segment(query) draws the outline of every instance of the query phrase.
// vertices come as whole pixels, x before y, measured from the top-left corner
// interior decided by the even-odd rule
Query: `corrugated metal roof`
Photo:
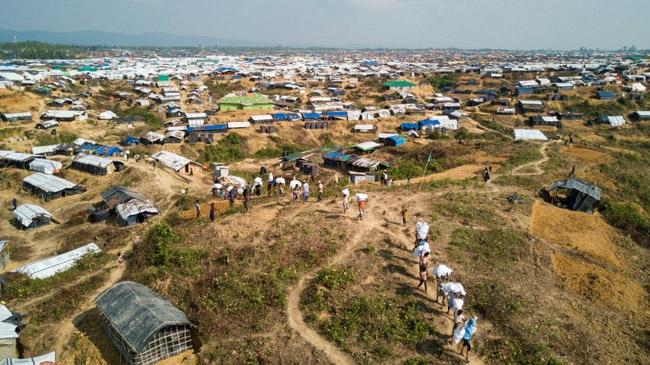
[[[116,284],[99,295],[95,300],[97,307],[134,352],[141,352],[146,346],[153,335],[166,326],[179,325],[191,326],[191,323],[183,312],[145,286],[134,282],[125,281]]]
[[[15,270],[14,272],[22,273],[33,279],[44,279],[52,276],[59,272],[66,271],[72,267],[83,257],[88,254],[97,253],[101,252],[101,249],[94,243],[90,243],[83,246],[60,255],[47,258],[28,264]]]
[[[602,190],[597,186],[589,184],[580,180],[570,178],[572,179],[557,181],[552,184],[549,190],[551,191],[555,190],[559,188],[564,189],[574,189],[591,196],[596,199],[600,201]]]
[[[23,181],[40,189],[44,191],[53,193],[61,191],[67,189],[71,189],[77,187],[78,185],[69,181],[56,176],[40,173],[36,173],[31,175],[24,178]]]

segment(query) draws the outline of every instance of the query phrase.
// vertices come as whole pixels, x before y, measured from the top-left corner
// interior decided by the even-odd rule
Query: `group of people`
[[[366,218],[366,205],[369,198],[367,194],[363,193],[354,194],[358,209],[358,219],[362,221]],[[350,199],[350,192],[348,188],[344,188],[341,192],[343,209],[343,214],[345,215],[350,207],[349,203]]]
[[[442,263],[431,270],[436,279],[436,304],[441,297],[440,303],[443,307],[446,305],[448,314],[451,312],[453,320],[453,325],[449,340],[456,345],[462,343],[460,351],[461,357],[465,351],[465,357],[467,360],[472,347],[471,340],[477,330],[477,322],[478,318],[474,316],[467,319],[463,309],[466,293],[461,283],[449,281],[453,270]],[[419,259],[418,265],[419,269],[419,283],[416,288],[424,287],[424,292],[428,293],[428,266],[431,255],[431,250],[428,243],[429,233],[429,227],[427,223],[422,221],[417,221],[415,229],[415,243],[413,252]]]

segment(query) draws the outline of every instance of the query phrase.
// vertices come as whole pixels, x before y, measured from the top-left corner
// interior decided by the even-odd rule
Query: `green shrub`
[[[354,281],[354,273],[347,268],[326,268],[319,271],[316,275],[314,281],[318,284],[323,286],[329,289],[335,289],[341,286],[344,286]]]
[[[458,82],[458,75],[451,73],[445,74],[437,76],[433,76],[428,78],[428,82],[431,84],[434,89],[439,91],[444,88],[452,88],[456,86]]]
[[[212,145],[207,146],[200,155],[199,160],[205,162],[215,162],[228,163],[242,160],[247,157],[244,149],[243,142],[238,134],[231,132],[224,136],[224,138]]]
[[[606,201],[601,204],[601,209],[605,218],[614,226],[621,229],[631,235],[638,242],[645,245],[650,245],[650,221],[638,207],[631,203],[619,201]]]
[[[137,116],[142,117],[147,126],[152,129],[159,129],[163,127],[163,123],[161,119],[154,113],[150,110],[145,108],[137,107],[131,107],[126,109],[120,110],[119,113],[123,116]]]

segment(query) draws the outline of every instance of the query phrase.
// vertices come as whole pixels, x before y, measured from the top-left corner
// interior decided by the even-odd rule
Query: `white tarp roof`
[[[70,110],[48,110],[42,115],[46,117],[46,118],[65,119],[74,118],[78,116],[82,115],[86,112],[82,111]]]
[[[200,113],[186,113],[185,116],[186,119],[203,119],[207,118],[207,114],[203,112],[198,112]]]
[[[152,202],[145,200],[136,199],[132,199],[116,206],[116,212],[123,220],[127,221],[128,217],[139,214],[144,212],[153,213],[157,213],[159,212]]]
[[[2,322],[12,317],[13,317],[13,313],[4,305],[0,304],[0,322]]]
[[[52,214],[43,208],[37,205],[29,204],[25,204],[18,206],[14,211],[13,209],[12,214],[16,220],[17,220],[25,227],[29,227],[32,223],[35,218],[41,216],[52,218]]]
[[[35,186],[44,191],[52,193],[62,191],[62,190],[75,188],[78,185],[69,181],[56,176],[40,173],[36,173],[31,175],[24,178],[23,181]]]
[[[29,163],[30,170],[47,174],[51,174],[58,170],[62,169],[62,164],[57,161],[38,158]]]
[[[606,116],[608,123],[612,126],[621,126],[625,124],[625,120],[623,116]]]
[[[81,164],[95,166],[101,168],[105,168],[109,165],[113,163],[113,160],[97,156],[80,153],[77,156],[74,161]]]
[[[98,117],[101,120],[109,120],[119,117],[114,112],[110,111],[105,111],[101,113],[100,113]]]
[[[38,365],[49,362],[55,363],[56,359],[55,351],[47,354],[35,357],[30,358],[20,359],[8,358],[0,361],[0,365]]]
[[[15,339],[19,337],[19,336],[16,332],[16,330],[17,326],[13,324],[4,322],[0,322],[0,340],[11,339]]]
[[[255,122],[268,121],[272,121],[273,119],[274,118],[270,115],[254,115],[249,118]]]
[[[383,145],[373,141],[367,141],[358,144],[353,147],[355,147],[362,150],[371,150],[379,147]]]
[[[358,131],[371,131],[375,128],[373,124],[358,124],[354,126],[353,130]]]
[[[7,151],[0,151],[0,158],[16,161],[25,161],[33,157],[33,155],[29,154],[19,153],[21,152]]]
[[[541,131],[533,129],[515,129],[514,132],[515,141],[520,140],[546,140],[548,139]]]
[[[150,157],[158,161],[167,167],[171,168],[175,171],[179,171],[184,167],[192,161],[182,156],[177,155],[177,154],[166,151],[159,151]]]
[[[88,254],[97,253],[101,252],[101,249],[94,243],[90,243],[83,246],[60,255],[47,258],[28,264],[15,270],[14,272],[22,273],[33,279],[44,279],[52,276],[59,272],[62,272],[67,270],[74,266],[82,257]]]
[[[246,121],[241,121],[239,122],[228,122],[227,125],[228,129],[247,128],[251,126],[250,122]]]

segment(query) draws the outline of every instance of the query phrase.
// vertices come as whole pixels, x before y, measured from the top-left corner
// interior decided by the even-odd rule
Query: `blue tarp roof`
[[[440,122],[437,120],[427,119],[422,120],[418,121],[418,126],[421,128],[425,126],[429,126],[440,125]]]
[[[213,125],[206,125],[199,127],[188,127],[187,130],[188,133],[205,132],[210,132],[225,131],[228,129],[227,124],[215,124]]]
[[[405,144],[407,141],[408,140],[404,137],[400,135],[394,135],[389,137],[385,139],[389,140],[394,141],[395,145],[395,146],[399,146]]]
[[[290,120],[290,118],[289,114],[285,113],[276,113],[272,114],[273,119],[276,120],[284,121],[285,120]]]
[[[85,143],[79,148],[82,150],[90,151],[95,149],[97,146],[91,143]]]
[[[417,123],[402,123],[401,122],[400,127],[402,130],[415,130],[419,129],[419,124]]]
[[[110,147],[107,152],[106,155],[108,156],[112,156],[123,151],[121,148],[117,147]]]
[[[348,113],[346,112],[348,111],[328,111],[323,114],[327,117],[343,117],[347,118]]]
[[[128,136],[124,138],[121,143],[124,145],[137,144],[141,143],[138,137],[130,136]]]
[[[311,119],[319,119],[321,118],[321,114],[319,113],[303,113],[302,115],[304,120]]]
[[[326,159],[336,160],[345,161],[349,160],[352,157],[344,153],[337,151],[327,152],[323,157]]]

